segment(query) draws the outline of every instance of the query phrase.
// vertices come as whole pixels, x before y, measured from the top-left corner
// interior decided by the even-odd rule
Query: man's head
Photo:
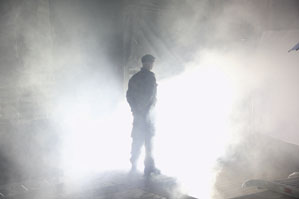
[[[148,70],[152,70],[155,59],[155,57],[149,54],[145,54],[147,55],[144,55],[141,59],[143,67],[144,68]]]

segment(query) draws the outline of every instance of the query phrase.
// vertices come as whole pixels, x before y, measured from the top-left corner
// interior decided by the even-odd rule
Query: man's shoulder
[[[129,81],[135,81],[133,80],[139,78],[140,75],[141,77],[141,72],[140,74],[141,71],[136,72],[138,73],[133,74]]]
[[[155,78],[155,74],[151,71],[147,70],[143,70],[139,71],[144,73],[144,76],[150,77],[151,78]]]
[[[155,73],[151,71],[148,71],[151,76],[155,76]]]
[[[155,74],[151,71],[147,70],[141,70],[139,71],[133,75],[130,79],[130,81],[137,79],[141,79],[148,78],[148,77],[151,78],[155,78]]]

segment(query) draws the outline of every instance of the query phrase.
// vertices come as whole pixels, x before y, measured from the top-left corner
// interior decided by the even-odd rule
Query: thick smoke
[[[276,154],[275,158],[280,160],[283,154],[270,145],[281,146],[277,141],[263,141],[264,137],[259,134],[281,139],[299,145],[297,133],[298,105],[298,52],[286,52],[298,42],[298,1],[259,1],[249,0],[209,1],[187,0],[181,1],[141,2],[141,6],[130,6],[131,12],[136,11],[135,20],[145,18],[145,23],[140,23],[144,28],[140,34],[148,39],[143,43],[136,39],[130,40],[130,45],[154,45],[147,48],[152,50],[157,58],[155,70],[158,78],[159,90],[157,109],[157,123],[156,152],[157,164],[165,174],[177,177],[191,194],[207,198],[218,191],[213,188],[218,173],[227,168],[243,167],[247,169],[246,177],[275,177],[278,167],[264,173],[258,164],[264,164],[261,151],[267,151],[267,155]],[[8,159],[20,176],[43,175],[53,168],[71,171],[101,170],[127,168],[129,152],[129,139],[131,116],[127,105],[123,104],[124,73],[131,53],[139,53],[123,47],[124,29],[129,29],[133,26],[125,27],[121,20],[127,1],[91,1],[26,0],[22,1],[1,1],[1,8],[1,63],[1,140],[1,155]],[[141,9],[149,5],[153,6],[144,13]],[[153,18],[146,17],[154,14]]]
[[[298,136],[296,136],[298,106],[297,102],[298,96],[297,86],[298,64],[298,53],[288,53],[289,49],[298,42],[298,23],[295,22],[298,17],[298,4],[292,1],[283,5],[276,1],[188,1],[180,2],[176,1],[169,4],[160,11],[160,33],[171,49],[181,60],[179,64],[183,67],[185,72],[169,80],[160,80],[159,90],[158,127],[160,124],[160,131],[157,136],[157,143],[160,137],[161,146],[167,146],[166,153],[161,154],[162,148],[157,149],[162,167],[165,160],[172,161],[172,165],[178,164],[176,160],[183,160],[179,167],[164,168],[190,186],[196,196],[200,197],[210,191],[204,188],[221,170],[232,170],[240,165],[246,165],[247,170],[242,170],[244,178],[254,177],[272,178],[285,177],[295,167],[282,167],[273,165],[284,165],[285,155],[294,160],[294,152],[288,151],[287,147],[275,141],[270,141],[273,137],[288,142],[298,144]],[[163,69],[173,74],[173,67],[165,65]],[[237,175],[232,175],[241,184]],[[211,176],[205,176],[206,172],[211,172]],[[269,163],[264,163],[266,155]],[[280,10],[283,7],[292,11]],[[186,156],[191,156],[187,161]],[[182,166],[186,162],[188,166]],[[233,165],[228,166],[232,161]]]
[[[121,44],[121,31],[118,23],[119,17],[111,18],[111,10],[119,13],[120,5],[114,2],[109,3],[92,1],[87,2],[73,1],[63,1],[32,0],[28,1],[1,1],[1,8],[1,45],[1,81],[3,81],[1,93],[1,124],[6,128],[1,128],[1,155],[9,162],[3,164],[3,169],[9,165],[15,165],[11,172],[7,172],[6,180],[19,181],[23,179],[46,177],[57,175],[57,171],[62,169],[67,142],[79,132],[74,130],[80,128],[81,137],[86,138],[91,135],[88,131],[95,126],[84,126],[83,122],[90,120],[94,121],[103,118],[102,123],[98,122],[97,129],[93,130],[92,135],[97,133],[98,139],[106,134],[104,126],[120,99],[122,93]],[[70,151],[71,155],[77,151]],[[90,153],[90,149],[84,152]]]

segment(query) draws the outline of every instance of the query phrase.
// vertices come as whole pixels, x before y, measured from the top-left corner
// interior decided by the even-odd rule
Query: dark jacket
[[[148,113],[149,110],[155,105],[156,101],[157,85],[155,75],[154,73],[144,68],[142,68],[142,69],[131,77],[128,84],[128,89],[126,95],[127,100],[130,106],[133,113]]]

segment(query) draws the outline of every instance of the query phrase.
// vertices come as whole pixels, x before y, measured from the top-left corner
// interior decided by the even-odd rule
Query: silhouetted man
[[[160,172],[156,167],[152,155],[152,139],[155,133],[154,126],[152,122],[150,113],[156,102],[157,85],[155,75],[151,70],[152,70],[155,59],[152,55],[147,54],[142,57],[142,67],[140,71],[133,75],[129,81],[128,88],[126,96],[132,112],[134,119],[133,124],[132,135],[131,133],[132,141],[131,156],[130,160],[132,165],[131,172],[136,172],[136,165],[143,145],[145,146],[144,175],[149,177],[152,173],[159,174]]]

